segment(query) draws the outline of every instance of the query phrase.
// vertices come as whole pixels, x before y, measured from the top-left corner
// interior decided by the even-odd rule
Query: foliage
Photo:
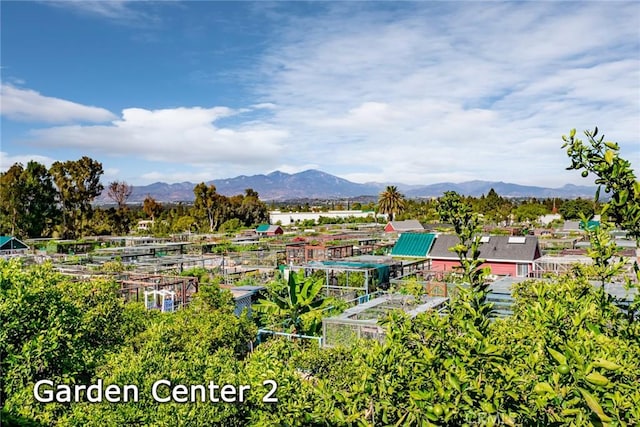
[[[152,221],[155,221],[156,217],[157,217],[162,213],[163,209],[162,204],[158,203],[152,196],[147,195],[143,202],[143,210],[146,215],[151,218]]]
[[[563,219],[568,220],[578,220],[584,216],[590,219],[595,215],[595,210],[594,201],[578,198],[573,200],[568,200],[563,203],[557,211],[562,215]]]
[[[478,201],[476,211],[483,215],[483,216],[488,222],[497,223],[505,221],[508,222],[512,208],[512,204],[506,199],[498,195],[492,187],[486,196],[482,195]]]
[[[567,149],[567,153],[571,160],[571,165],[566,169],[583,169],[582,176],[586,177],[590,173],[596,175],[595,183],[599,185],[596,195],[597,201],[603,185],[606,193],[611,194],[611,200],[603,206],[602,215],[607,214],[611,220],[629,232],[630,236],[640,240],[640,184],[631,168],[631,163],[619,156],[620,147],[617,143],[605,141],[603,135],[598,136],[597,126],[593,132],[585,131],[587,143],[575,137],[575,129],[570,130],[569,136],[562,136],[565,143],[562,147]]]
[[[194,208],[195,216],[207,218],[209,229],[211,232],[217,229],[223,214],[224,205],[221,202],[222,196],[217,193],[215,185],[211,184],[208,187],[205,183],[200,183],[194,187],[194,196],[195,194]]]
[[[128,336],[143,327],[139,318],[127,315],[122,301],[115,292],[117,284],[107,281],[73,282],[54,271],[50,265],[23,267],[18,260],[0,261],[0,356],[2,371],[2,404],[7,411],[43,422],[52,422],[64,407],[59,404],[49,404],[44,412],[44,406],[33,401],[32,385],[41,378],[61,383],[77,382],[86,383],[90,380],[95,368],[102,363],[105,354],[121,345]]]
[[[10,167],[7,171],[0,174],[0,213],[0,234],[6,234],[19,237],[38,237],[51,235],[54,225],[58,221],[60,212],[57,206],[57,193],[51,175],[44,165],[31,160],[25,169],[21,164],[17,163]]]
[[[263,323],[271,327],[282,328],[286,331],[296,334],[311,335],[318,335],[321,327],[321,311],[328,306],[329,301],[322,295],[324,280],[312,276],[305,278],[303,272],[296,277],[296,273],[290,271],[288,280],[288,284],[285,288],[282,284],[275,283],[275,292],[272,291],[270,299],[262,299],[253,307],[256,312],[262,315]]]
[[[104,187],[100,182],[100,177],[103,173],[102,164],[84,155],[81,159],[75,161],[55,162],[51,165],[50,172],[58,190],[62,212],[62,238],[75,238],[83,229],[92,212],[91,202],[100,195]]]
[[[534,222],[538,220],[538,218],[550,212],[549,211],[546,206],[540,203],[523,203],[516,208],[514,212],[514,216],[516,221],[521,222],[523,221]]]
[[[233,218],[226,221],[222,224],[220,226],[219,230],[222,232],[234,232],[240,229],[242,226],[241,220],[237,218]]]
[[[110,215],[112,222],[112,229],[115,234],[125,234],[129,232],[130,226],[130,220],[127,214],[128,209],[126,203],[133,190],[133,187],[124,181],[114,181],[109,183],[107,190],[107,195],[117,204],[117,208],[112,211],[110,209]]]
[[[396,186],[387,186],[385,190],[380,194],[378,202],[378,213],[388,214],[388,220],[393,222],[394,215],[401,213],[404,210],[405,206],[404,196],[399,192]]]

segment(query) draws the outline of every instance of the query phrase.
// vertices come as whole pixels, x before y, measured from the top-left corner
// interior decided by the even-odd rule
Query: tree
[[[109,183],[107,190],[107,194],[109,198],[113,200],[117,205],[117,209],[124,209],[126,206],[127,199],[132,195],[133,187],[124,181],[114,181]]]
[[[82,158],[76,161],[54,162],[50,170],[55,184],[58,189],[62,211],[63,226],[62,233],[63,238],[74,238],[83,232],[83,222],[90,217],[92,211],[91,202],[100,194],[104,188],[99,179],[103,173],[102,164],[84,155]]]
[[[558,211],[562,216],[565,220],[577,220],[584,216],[585,216],[589,219],[593,218],[595,211],[594,204],[592,201],[580,198],[564,201],[558,210]]]
[[[630,166],[630,162],[618,156],[620,148],[617,143],[604,141],[604,134],[596,139],[598,132],[597,126],[593,132],[585,131],[588,141],[587,145],[575,137],[575,129],[570,130],[569,137],[563,135],[563,148],[567,148],[567,153],[573,163],[567,169],[583,169],[581,176],[585,177],[592,173],[597,176],[596,182],[598,186],[595,197],[597,203],[603,184],[606,193],[611,193],[611,200],[603,205],[601,212],[602,222],[599,228],[591,229],[586,225],[587,215],[582,218],[591,242],[591,247],[588,254],[594,261],[595,276],[601,281],[602,287],[601,293],[603,304],[607,296],[604,291],[605,282],[620,272],[622,262],[612,262],[617,247],[607,231],[608,225],[606,221],[607,217],[628,232],[629,236],[635,238],[637,247],[640,243],[640,184]],[[627,287],[635,287],[640,280],[640,249],[636,249],[636,258],[634,265],[636,285],[632,284],[627,277]],[[634,319],[640,307],[640,293],[636,293],[636,297],[627,311],[630,319]]]
[[[510,202],[502,197],[491,187],[485,198],[484,194],[478,201],[478,209],[488,221],[494,222],[496,223],[509,220],[509,218],[512,206]]]
[[[380,213],[387,214],[389,221],[393,221],[394,215],[400,213],[404,210],[405,206],[405,202],[404,197],[398,190],[396,186],[387,186],[385,190],[380,194],[378,204],[378,212]]]
[[[542,216],[548,213],[548,210],[545,205],[538,203],[527,203],[525,202],[517,207],[514,212],[514,216],[516,221],[520,222],[524,221],[533,222],[538,220]]]
[[[195,197],[194,208],[198,216],[206,218],[209,226],[209,231],[212,232],[217,229],[222,220],[225,206],[225,198],[217,193],[215,185],[212,184],[208,186],[204,183],[200,183],[194,187],[194,193]]]
[[[117,205],[117,209],[110,216],[113,223],[113,231],[117,234],[124,234],[128,233],[130,225],[130,220],[127,211],[128,211],[126,203],[134,188],[124,181],[112,181],[107,188],[107,194]]]
[[[620,147],[617,143],[604,141],[604,134],[597,138],[598,128],[596,127],[593,132],[588,131],[584,132],[587,137],[587,143],[575,138],[576,130],[572,128],[568,137],[563,135],[562,139],[566,142],[561,148],[567,148],[567,153],[571,160],[571,165],[566,169],[573,170],[582,169],[582,176],[586,177],[591,173],[597,177],[595,181],[598,186],[596,194],[596,201],[598,200],[603,186],[606,194],[611,194],[611,200],[603,206],[602,215],[607,215],[618,225],[629,232],[630,236],[640,242],[640,184],[631,168],[630,162],[619,156]]]
[[[34,161],[30,161],[25,169],[21,164],[17,163],[0,175],[0,199],[3,203],[0,208],[0,226],[2,232],[21,237],[27,236],[32,237],[42,237],[50,234],[55,223],[58,219],[59,211],[57,207],[57,192],[53,184],[52,178],[44,165]]]
[[[492,310],[492,305],[485,303],[489,284],[484,280],[491,270],[481,267],[485,260],[480,259],[480,235],[481,229],[478,217],[472,210],[470,205],[463,201],[462,197],[455,192],[449,190],[438,200],[438,211],[441,221],[451,223],[459,240],[457,245],[448,249],[457,254],[461,267],[461,283],[468,284],[469,289],[461,289],[458,303],[452,306],[452,310],[460,309],[465,313],[465,317],[469,320],[483,332],[488,328],[489,320]]]
[[[143,202],[143,210],[147,216],[151,218],[152,221],[155,221],[155,218],[162,212],[163,208],[161,204],[157,202],[154,198],[149,195],[147,195]]]

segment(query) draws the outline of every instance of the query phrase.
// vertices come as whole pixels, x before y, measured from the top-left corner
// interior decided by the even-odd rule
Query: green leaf
[[[603,359],[599,359],[592,363],[596,367],[598,367],[613,371],[613,370],[617,370],[622,368],[621,366],[613,362]]]
[[[607,378],[601,374],[596,372],[592,372],[584,378],[592,384],[596,385],[603,386],[609,383],[609,382],[608,378]]]
[[[537,394],[554,393],[554,391],[552,387],[546,382],[542,382],[537,384],[534,386],[534,392]]]
[[[596,399],[586,390],[582,388],[578,387],[578,388],[590,409],[598,416],[600,420],[604,422],[609,422],[613,420],[605,414],[602,408]]]
[[[559,352],[549,347],[547,347],[547,349],[551,355],[559,364],[563,365],[567,365],[567,360],[565,356]]]
[[[614,152],[611,150],[606,150],[604,157],[605,162],[610,165],[613,163],[614,156]]]

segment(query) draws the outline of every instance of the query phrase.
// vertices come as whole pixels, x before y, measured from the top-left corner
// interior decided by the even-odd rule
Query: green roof
[[[405,232],[400,235],[400,237],[391,251],[391,256],[404,257],[414,257],[425,258],[427,255],[435,239],[435,234],[429,233],[409,233]]]
[[[19,240],[11,236],[0,236],[0,250],[7,250],[24,249],[28,249],[28,246]]]
[[[257,232],[266,232],[269,230],[270,224],[260,224],[256,229]]]

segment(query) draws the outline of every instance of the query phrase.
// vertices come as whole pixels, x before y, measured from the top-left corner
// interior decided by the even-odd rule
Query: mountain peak
[[[265,175],[240,176],[209,181],[216,186],[218,193],[228,196],[243,194],[247,187],[257,191],[262,200],[325,199],[340,199],[367,196],[377,197],[380,192],[384,190],[386,184],[376,183],[355,183],[317,169],[309,169],[295,174],[290,174],[277,170]],[[445,191],[455,191],[460,194],[478,197],[489,192],[492,187],[502,197],[562,197],[566,198],[585,197],[593,197],[596,187],[578,186],[569,184],[557,189],[521,185],[510,183],[475,180],[461,183],[439,183],[428,185],[414,185],[408,186],[397,184],[406,190],[402,192],[408,198],[440,197]],[[194,199],[193,188],[195,184],[186,182],[170,184],[157,182],[146,186],[135,186],[129,202],[136,203],[142,202],[147,194],[161,202],[190,201]],[[108,198],[105,190],[97,202],[107,202]]]

